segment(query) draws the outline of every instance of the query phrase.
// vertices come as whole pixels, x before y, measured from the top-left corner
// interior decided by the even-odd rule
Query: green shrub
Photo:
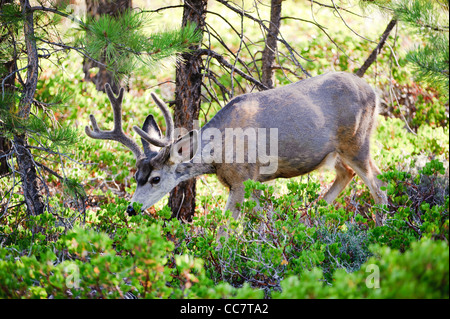
[[[380,257],[371,257],[366,263],[362,265],[360,270],[349,274],[343,269],[336,270],[332,285],[323,284],[322,277],[322,272],[318,267],[299,276],[289,276],[281,282],[282,292],[275,292],[272,298],[383,298],[387,299],[396,298],[402,299],[411,298],[438,298],[449,299],[449,248],[448,243],[441,241],[424,240],[412,243],[411,249],[404,253],[385,247],[372,249]]]
[[[380,177],[383,181],[387,183],[386,190],[390,199],[389,212],[385,221],[384,226],[372,229],[373,240],[375,243],[382,244],[404,251],[409,247],[410,243],[423,238],[439,239],[448,241],[449,237],[449,205],[448,170],[445,169],[443,163],[437,160],[431,160],[414,176],[410,173],[394,170],[383,173]]]
[[[272,186],[252,181],[244,182],[247,199],[254,193],[258,204],[252,200],[245,201],[242,205],[243,214],[239,221],[232,220],[227,224],[230,211],[224,217],[219,210],[214,210],[207,215],[195,218],[194,225],[199,231],[188,240],[187,248],[205,261],[207,274],[217,282],[225,281],[237,287],[249,282],[253,287],[264,289],[267,295],[280,288],[280,281],[287,276],[300,273],[318,266],[323,270],[324,280],[331,282],[335,269],[344,268],[350,271],[358,269],[371,254],[368,249],[368,234],[360,225],[364,219],[360,216],[357,223],[352,222],[353,216],[342,209],[337,210],[323,201],[317,203],[319,184],[314,182],[302,183],[291,181],[287,185],[288,193],[278,197],[274,196]],[[221,244],[220,249],[216,239],[220,226],[228,229],[228,238],[220,238]],[[260,206],[260,211],[253,211],[256,205]]]

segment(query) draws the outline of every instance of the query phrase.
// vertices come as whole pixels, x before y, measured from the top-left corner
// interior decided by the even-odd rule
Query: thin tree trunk
[[[0,177],[1,177],[9,173],[9,171],[10,171],[8,166],[6,154],[8,154],[9,153],[11,149],[11,145],[10,141],[3,136],[0,130]],[[0,129],[1,130],[1,126]]]
[[[266,42],[264,50],[262,56],[262,83],[269,88],[273,88],[273,67],[275,60],[277,48],[277,40],[279,32],[281,19],[282,1],[284,0],[271,0],[271,12],[269,30],[266,38]]]
[[[119,91],[120,83],[113,75],[111,71],[107,70],[104,66],[85,58],[83,62],[83,69],[85,76],[85,81],[90,81],[94,83],[98,91],[104,92],[104,84],[109,83],[113,91],[117,94]],[[114,17],[120,16],[124,11],[132,7],[132,0],[86,0],[86,9],[88,17],[97,17],[104,14],[110,15]],[[90,69],[95,68],[96,66],[100,71],[92,77]],[[104,63],[105,59],[101,59],[100,62]]]
[[[385,43],[390,33],[393,29],[397,23],[397,19],[392,19],[387,26],[381,37],[380,41],[376,47],[369,56],[361,68],[356,71],[356,75],[360,77],[363,77],[368,68],[375,62],[377,57]]]
[[[45,206],[40,192],[41,188],[32,156],[28,148],[27,137],[25,133],[14,137],[14,145],[16,153],[19,172],[21,177],[23,193],[27,207],[28,213],[32,215],[38,215],[43,213]],[[29,10],[30,4],[28,0],[21,0],[20,2],[24,19],[24,34],[28,60],[27,77],[20,102],[18,116],[23,120],[29,119],[31,108],[37,85],[39,65],[38,64],[38,56],[35,39],[34,30],[33,12]]]
[[[200,44],[189,47],[193,51],[182,55],[183,64],[182,62],[177,69],[176,76],[175,107],[174,112],[174,124],[176,128],[184,128],[189,131],[193,129],[193,121],[198,120],[201,103],[201,94],[202,76],[201,71],[203,64],[202,57],[194,52],[200,49]],[[195,178],[181,183],[171,191],[169,201],[169,206],[172,210],[172,216],[187,221],[191,221],[195,211],[196,182]],[[182,27],[194,22],[201,31],[205,25],[205,20],[207,5],[207,0],[185,0],[183,14]]]
[[[15,57],[11,57],[11,61],[4,62],[2,68],[0,68],[4,73],[0,72],[0,83],[4,83],[2,88],[0,90],[0,100],[2,100],[2,103],[9,104],[10,102],[10,96],[14,93],[15,75],[14,71],[15,67]],[[5,138],[2,134],[2,128],[0,123],[0,177],[10,172],[7,162],[7,158],[5,155],[9,153],[11,149],[11,144],[9,140]],[[6,26],[4,35],[0,37],[0,43],[4,44],[8,44],[9,41],[12,41],[13,37],[12,30]],[[4,5],[12,3],[12,0],[0,0],[0,10],[1,12]],[[11,103],[14,103],[12,98]],[[3,95],[5,97],[3,100]]]

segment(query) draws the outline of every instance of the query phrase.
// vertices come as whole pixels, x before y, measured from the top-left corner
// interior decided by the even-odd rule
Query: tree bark
[[[363,77],[368,68],[373,64],[385,43],[390,33],[397,23],[397,19],[392,19],[387,26],[381,37],[380,41],[376,47],[369,56],[361,68],[356,71],[356,75],[360,77]]]
[[[23,193],[27,207],[28,214],[33,215],[38,215],[43,213],[45,206],[41,194],[41,187],[32,156],[28,148],[27,138],[26,134],[23,134],[14,136],[14,145],[16,153],[18,168],[22,183]],[[24,32],[28,63],[27,73],[27,77],[19,105],[19,110],[18,115],[20,119],[25,120],[29,118],[34,96],[36,91],[39,67],[38,62],[38,56],[35,39],[33,13],[30,9],[31,7],[28,0],[21,0],[20,3],[24,19]]]
[[[201,42],[190,47],[191,53],[182,54],[183,63],[178,66],[176,73],[175,105],[174,112],[174,124],[176,128],[184,128],[189,131],[193,129],[193,120],[198,120],[201,103],[201,97],[202,75],[201,70],[203,66],[203,61],[201,55],[196,54],[196,50],[200,50]],[[181,183],[170,192],[169,205],[172,211],[172,216],[187,221],[191,221],[195,211],[196,178]],[[207,0],[185,0],[184,4],[182,26],[186,26],[189,23],[195,23],[200,31],[204,29],[207,5]]]
[[[96,85],[96,89],[105,93],[104,86],[106,83],[110,83],[112,89],[117,95],[120,88],[120,83],[114,77],[112,73],[103,66],[89,59],[85,58],[83,62],[83,69],[85,76],[85,81],[91,81]],[[120,16],[124,11],[132,7],[132,0],[86,0],[86,9],[88,17],[97,17],[104,14],[111,15],[114,17]],[[90,69],[99,67],[98,73],[91,77]],[[104,63],[105,59],[98,61]]]
[[[277,40],[279,32],[281,19],[282,0],[271,0],[271,9],[270,24],[269,26],[264,50],[262,54],[262,83],[269,88],[273,88],[273,67],[275,60],[277,48]]]
[[[9,169],[7,161],[7,157],[5,155],[9,153],[11,149],[11,145],[10,141],[3,136],[1,134],[1,126],[0,129],[0,177],[1,177],[9,173]],[[4,156],[6,157],[1,157]]]
[[[9,96],[14,94],[15,74],[14,72],[15,68],[15,57],[11,56],[11,60],[4,62],[0,71],[3,70],[3,72],[0,72],[0,83],[4,83],[4,86],[0,89],[0,100],[2,100],[2,103],[9,104]],[[11,149],[11,142],[2,135],[2,128],[0,122],[0,177],[10,172],[7,162],[7,158],[2,156],[9,153]],[[12,30],[5,25],[5,34],[0,35],[0,43],[5,44],[12,41],[13,37]],[[0,10],[1,12],[3,5],[12,3],[12,0],[0,0]],[[10,57],[2,56],[3,59]],[[2,97],[4,92],[5,100]],[[10,102],[13,103],[14,99]],[[12,104],[9,108],[11,109]]]

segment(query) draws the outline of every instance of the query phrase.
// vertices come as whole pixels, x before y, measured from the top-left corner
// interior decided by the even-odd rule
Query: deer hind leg
[[[368,187],[375,202],[375,204],[383,205],[387,205],[387,198],[386,193],[381,190],[380,187],[383,186],[383,182],[376,177],[381,173],[371,157],[369,155],[362,160],[357,158],[354,158],[350,160],[348,158],[344,159],[345,163],[352,168]],[[376,225],[381,227],[382,223],[382,217],[379,213],[376,216]]]
[[[331,204],[339,195],[345,188],[355,175],[355,172],[338,157],[337,158],[335,163],[336,177],[334,182],[323,198],[327,203]]]

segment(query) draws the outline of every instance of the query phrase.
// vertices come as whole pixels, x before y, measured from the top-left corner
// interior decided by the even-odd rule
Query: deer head
[[[164,137],[152,114],[148,115],[141,129],[134,125],[133,130],[141,136],[142,150],[135,141],[126,135],[122,128],[122,119],[121,112],[124,91],[123,87],[116,98],[109,84],[105,84],[105,90],[111,103],[114,119],[114,129],[109,131],[100,130],[94,116],[90,115],[92,129],[87,125],[84,130],[88,136],[95,139],[113,140],[121,143],[132,151],[135,157],[137,170],[134,177],[137,182],[137,187],[126,212],[130,215],[136,214],[132,203],[137,202],[142,204],[142,211],[153,205],[169,192],[180,182],[186,178],[184,173],[185,165],[195,155],[197,148],[197,131],[194,130],[174,140],[175,131],[173,121],[169,110],[163,101],[151,92],[152,98],[162,112],[167,126],[166,133]]]

